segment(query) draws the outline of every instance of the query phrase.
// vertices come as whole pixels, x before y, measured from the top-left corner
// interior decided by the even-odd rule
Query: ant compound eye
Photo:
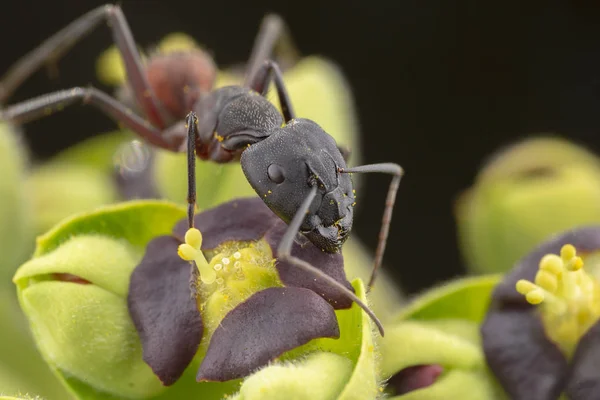
[[[284,171],[279,165],[275,164],[270,164],[267,170],[267,172],[268,178],[272,181],[278,184],[282,183],[285,179]]]

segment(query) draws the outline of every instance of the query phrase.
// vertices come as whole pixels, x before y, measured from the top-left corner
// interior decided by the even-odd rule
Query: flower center
[[[200,274],[196,287],[198,308],[202,314],[202,318],[205,329],[201,346],[207,346],[211,336],[214,331],[228,312],[257,292],[270,287],[283,287],[275,266],[275,261],[269,244],[263,240],[251,242],[244,242],[232,241],[221,244],[218,248],[203,253],[200,249],[202,242],[202,236],[199,230],[193,228],[188,230],[185,236],[186,243],[180,245],[178,251],[180,257],[188,261],[194,261]],[[205,257],[205,253],[210,259],[210,263]]]
[[[569,244],[562,246],[560,255],[548,254],[541,259],[534,283],[526,280],[519,280],[516,285],[517,291],[525,296],[528,303],[538,305],[546,333],[552,341],[556,343],[568,358],[572,355],[579,340],[600,317],[600,286],[597,280],[583,269],[584,262],[582,258],[576,255],[576,248]]]

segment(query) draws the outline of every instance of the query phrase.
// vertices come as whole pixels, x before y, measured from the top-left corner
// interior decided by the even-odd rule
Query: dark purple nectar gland
[[[393,395],[398,396],[412,392],[416,390],[427,388],[435,383],[444,370],[443,366],[436,364],[429,365],[419,365],[405,368],[392,376],[388,381],[388,385],[393,391]]]

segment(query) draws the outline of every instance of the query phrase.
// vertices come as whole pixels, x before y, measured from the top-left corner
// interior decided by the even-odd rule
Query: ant
[[[104,5],[89,12],[62,29],[16,63],[0,82],[0,105],[29,74],[42,64],[55,61],[83,36],[106,19],[111,29],[114,40],[123,58],[131,93],[144,118],[132,112],[128,106],[97,89],[76,87],[51,93],[0,110],[0,118],[19,123],[42,117],[77,102],[93,105],[155,146],[177,152],[187,152],[188,168],[188,224],[193,228],[196,199],[195,162],[197,157],[219,163],[239,161],[248,181],[267,206],[289,226],[277,249],[278,259],[294,265],[331,284],[360,306],[375,323],[383,336],[383,327],[372,311],[350,290],[309,263],[291,255],[292,244],[299,232],[323,252],[336,253],[340,251],[351,230],[355,197],[350,173],[391,173],[392,179],[388,191],[374,264],[368,287],[372,286],[383,257],[396,195],[404,169],[393,163],[373,164],[347,168],[344,151],[338,147],[334,139],[313,121],[295,116],[278,64],[270,59],[277,41],[290,41],[282,19],[275,15],[268,15],[263,21],[252,52],[243,84],[213,89],[216,66],[212,59],[200,50],[156,55],[143,66],[131,32],[122,10],[117,5]],[[275,86],[282,113],[266,97],[270,83]]]

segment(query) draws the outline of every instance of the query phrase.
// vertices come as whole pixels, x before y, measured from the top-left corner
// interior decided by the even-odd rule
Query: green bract
[[[550,235],[575,227],[600,222],[600,160],[589,151],[565,140],[551,137],[542,137],[526,140],[507,148],[496,154],[480,172],[473,187],[463,194],[457,203],[456,215],[461,246],[469,268],[475,272],[504,272],[510,270],[519,259],[545,240]]]
[[[419,297],[386,325],[386,336],[381,339],[382,369],[384,377],[390,377],[387,390],[396,400],[436,400],[441,398],[456,399],[488,400],[503,399],[486,367],[479,331],[479,327],[484,317],[489,303],[492,290],[499,281],[500,276],[489,276],[461,279],[431,290]]]
[[[21,306],[27,317],[39,349],[48,363],[72,392],[82,398],[89,398],[99,391],[125,397],[147,397],[162,390],[160,383],[141,359],[141,350],[137,336],[127,313],[126,298],[129,275],[142,255],[146,242],[156,235],[170,231],[174,223],[184,215],[184,210],[164,202],[133,202],[67,220],[40,238],[33,258],[21,266],[14,277]]]
[[[39,350],[56,375],[75,398],[92,400],[124,398],[164,400],[178,398],[222,399],[235,394],[239,399],[375,399],[378,395],[380,374],[370,321],[358,306],[335,310],[340,332],[340,339],[316,339],[285,353],[276,360],[248,377],[219,383],[211,382],[196,383],[194,375],[203,356],[200,352],[175,384],[166,388],[142,359],[142,348],[139,337],[128,313],[127,300],[131,272],[142,259],[146,245],[157,236],[170,234],[175,224],[185,216],[184,209],[163,201],[132,201],[127,203],[108,206],[66,220],[38,239],[33,258],[21,266],[14,277],[21,306],[28,320]],[[358,297],[366,301],[364,286],[359,279],[351,283]],[[244,269],[245,273],[251,273],[251,269]]]

